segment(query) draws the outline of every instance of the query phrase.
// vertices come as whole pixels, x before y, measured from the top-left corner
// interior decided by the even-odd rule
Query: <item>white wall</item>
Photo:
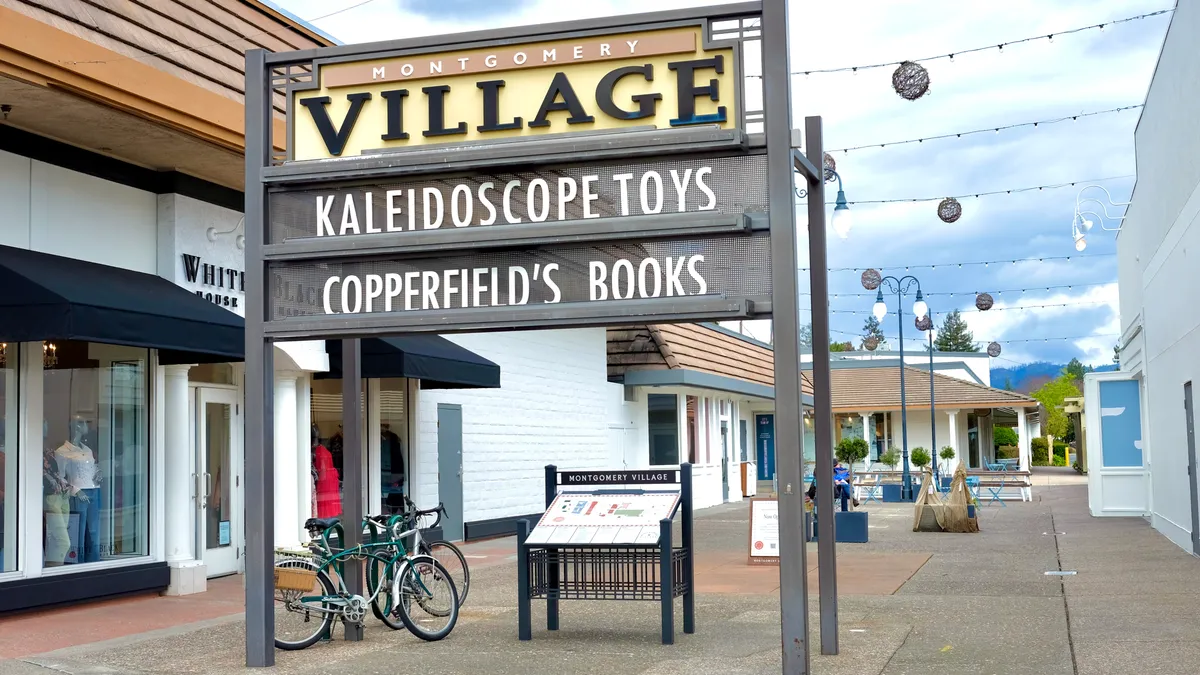
[[[641,388],[634,388],[635,401],[625,401],[625,386],[617,383],[608,383],[607,388],[608,405],[607,416],[610,455],[609,466],[614,469],[628,469],[644,467],[649,451],[648,414],[646,392]]]
[[[966,366],[952,369],[935,369],[937,373],[971,382],[979,381],[986,386],[990,386],[990,357],[985,353],[938,352],[934,354],[934,364],[960,363]],[[897,361],[900,355],[897,349],[887,351],[858,351],[833,353],[831,357],[837,360],[874,361]],[[928,368],[929,360],[928,352],[920,349],[906,350],[904,356],[905,363],[918,368]],[[801,354],[801,363],[812,363],[812,353]]]
[[[78,173],[9,153],[0,151],[0,209],[4,210],[0,223],[0,244],[39,251],[154,274],[157,266],[157,216],[156,195],[112,182]]]
[[[1121,357],[1122,370],[1144,377],[1143,397],[1144,445],[1150,484],[1152,524],[1181,547],[1190,550],[1191,516],[1186,430],[1182,404],[1184,383],[1190,381],[1200,395],[1200,315],[1190,310],[1186,293],[1200,284],[1200,262],[1188,254],[1200,250],[1200,118],[1194,113],[1200,106],[1200,58],[1196,57],[1195,45],[1200,39],[1200,3],[1188,1],[1178,3],[1135,136],[1138,182],[1117,244],[1122,328],[1128,337],[1139,319],[1144,331]]]
[[[957,429],[951,430],[949,416],[946,410],[936,410],[936,448],[931,447],[931,440],[929,410],[925,410],[910,410],[907,417],[908,443],[909,452],[918,447],[925,447],[942,468],[941,460],[937,456],[943,447],[951,445],[951,434],[955,437],[956,455],[960,460],[966,453],[966,422],[967,410],[959,410],[957,418]],[[899,451],[903,451],[901,414],[897,411],[889,415],[892,425],[889,435],[889,443]],[[915,466],[910,464],[910,468],[915,470]]]
[[[463,462],[464,522],[538,513],[544,510],[544,465],[555,464],[562,470],[606,468],[610,467],[606,338],[604,328],[497,333],[447,336],[450,340],[501,365],[501,389],[450,390],[424,390],[420,395],[417,439],[415,500],[424,505],[438,503],[437,403],[461,404],[463,413]]]

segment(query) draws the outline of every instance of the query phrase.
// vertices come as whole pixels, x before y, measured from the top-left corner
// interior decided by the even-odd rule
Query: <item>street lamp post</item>
[[[897,295],[897,311],[899,331],[900,355],[900,383],[902,430],[902,457],[903,479],[901,499],[911,501],[914,497],[911,472],[909,466],[909,450],[907,436],[907,418],[904,363],[903,311],[902,307],[903,297],[915,286],[916,292],[913,312],[918,320],[928,315],[928,307],[923,297],[919,280],[910,275],[899,278],[893,276],[881,277],[876,270],[868,270],[863,276],[863,285],[869,290],[879,289],[873,311],[875,318],[881,321],[886,316],[887,308],[883,294],[883,287],[887,288],[889,292]]]
[[[933,467],[933,474],[935,485],[940,484],[940,474],[938,464],[939,455],[936,443],[936,422],[934,385],[933,332],[932,317],[928,315],[923,318],[918,318],[918,326],[924,328],[928,334],[929,344],[928,348],[929,352],[930,401],[931,439],[931,451]]]

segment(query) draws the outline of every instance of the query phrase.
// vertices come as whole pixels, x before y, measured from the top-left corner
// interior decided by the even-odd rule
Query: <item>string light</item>
[[[1097,282],[1098,283],[1061,285],[1038,287],[1005,289],[991,292],[1001,296],[1005,293],[1019,293],[1049,291],[1059,289],[1085,288],[1108,285],[1114,282]],[[951,297],[960,296],[975,296],[981,291],[956,291],[954,292],[928,292],[923,294],[927,296],[946,296]],[[877,292],[866,292],[836,293],[831,294],[832,298],[847,297],[875,297]],[[800,295],[811,295],[803,291]]]
[[[997,311],[1020,310],[1028,310],[1050,308],[1074,307],[1086,305],[1096,305],[1109,304],[1109,301],[1083,301],[1067,303],[1032,305],[1025,305],[1005,307],[994,307],[986,311],[993,312]],[[870,309],[853,310],[847,309],[832,309],[828,310],[832,313],[849,314],[855,315],[872,314]],[[976,313],[984,311],[976,308],[957,309],[961,313]],[[934,312],[931,310],[930,314],[940,314],[944,315],[950,312]]]
[[[954,138],[986,133],[990,131],[997,134],[1001,131],[1027,127],[1035,127],[1069,121],[1076,121],[1080,118],[1116,113],[1141,108],[1145,104],[1138,104],[1103,110],[1083,113],[1057,118],[1013,124],[1004,126],[938,135],[906,140],[846,147],[827,151],[846,153],[859,150],[884,148],[894,146]]]
[[[1004,47],[1044,40],[1052,43],[1055,36],[1074,34],[1098,28],[1101,33],[1105,26],[1126,23],[1155,17],[1173,12],[1174,8],[1169,8],[1102,23],[1014,40],[954,52],[915,59],[908,59],[862,65],[833,68],[793,71],[792,75],[806,75],[846,72],[857,72],[863,70],[893,67],[905,62],[926,62],[944,59],[953,60],[955,56],[993,50],[1003,53]]]
[[[906,269],[935,269],[939,267],[958,267],[978,265],[988,266],[994,263],[1005,263],[1059,261],[1069,261],[1075,259],[1084,259],[1096,257],[1107,257],[1117,255],[1113,252],[1083,255],[1065,256],[1049,256],[981,261],[963,261],[947,263],[925,264],[913,264],[905,266],[829,267],[828,272],[860,272],[870,269],[875,269],[880,271]],[[800,271],[808,271],[809,268],[801,267]]]
[[[1004,194],[1008,195],[1033,191],[1039,191],[1074,187],[1079,184],[1096,183],[1123,179],[1136,178],[1134,174],[1125,175],[1053,184],[1014,188],[949,196],[952,198],[960,200],[973,197],[977,198]],[[940,196],[928,197],[886,199],[846,201],[848,205],[886,204],[895,203],[913,203],[937,201],[941,201],[947,197],[945,194]],[[827,202],[826,205],[835,205],[835,202]]]
[[[1084,340],[1097,338],[1116,337],[1121,333],[1105,333],[1088,335],[1052,337],[1041,337],[1024,339],[1004,340],[994,340],[1002,344],[1045,343],[1052,341]],[[861,333],[849,331],[830,329],[831,333],[856,337],[862,337]],[[927,338],[920,337],[906,338],[905,341],[919,342],[923,344],[927,343]],[[885,335],[883,339],[889,341],[899,341],[898,337]],[[990,340],[975,340],[972,344],[984,345],[990,342]]]

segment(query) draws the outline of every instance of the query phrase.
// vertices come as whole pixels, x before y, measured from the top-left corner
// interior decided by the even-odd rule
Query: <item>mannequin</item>
[[[335,468],[332,454],[329,450],[319,443],[318,432],[315,425],[312,432],[313,465],[316,476],[314,483],[316,494],[316,517],[325,518],[337,516],[341,513],[341,505],[339,481],[339,471]]]
[[[87,434],[88,422],[78,417],[71,422],[72,440],[64,443],[56,449],[54,455],[59,472],[68,485],[71,496],[71,512],[78,513],[82,525],[79,546],[79,563],[95,562],[100,560],[99,526],[101,502],[101,492],[99,488],[101,473],[94,451],[82,442]]]
[[[46,448],[43,453],[43,490],[44,512],[44,559],[46,567],[54,567],[63,565],[71,544],[68,531],[69,513],[69,485],[59,472],[53,451]]]

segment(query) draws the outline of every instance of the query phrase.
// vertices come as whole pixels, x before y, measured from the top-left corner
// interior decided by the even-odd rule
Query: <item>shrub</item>
[[[1067,466],[1067,457],[1063,455],[1056,453],[1053,462],[1053,466],[1060,466],[1064,467]]]
[[[948,461],[954,459],[956,454],[953,448],[949,446],[944,446],[939,454],[940,458]]]
[[[866,440],[859,438],[845,438],[836,445],[836,457],[842,462],[851,466],[856,463],[861,461],[869,455],[869,446]]]
[[[996,453],[996,459],[1017,459],[1019,456],[1019,447],[1012,445],[1004,445],[998,447]]]
[[[1018,446],[1018,434],[1013,428],[1001,426],[994,426],[993,431],[993,439],[996,446]]]
[[[1048,441],[1043,437],[1038,437],[1031,440],[1031,457],[1033,466],[1045,466],[1049,465]]]
[[[932,460],[931,456],[928,450],[922,447],[918,447],[913,449],[910,455],[912,463],[918,467],[923,468],[929,465]]]
[[[883,463],[889,466],[894,470],[900,459],[900,454],[894,447],[890,447],[887,451],[881,454],[879,460]]]

